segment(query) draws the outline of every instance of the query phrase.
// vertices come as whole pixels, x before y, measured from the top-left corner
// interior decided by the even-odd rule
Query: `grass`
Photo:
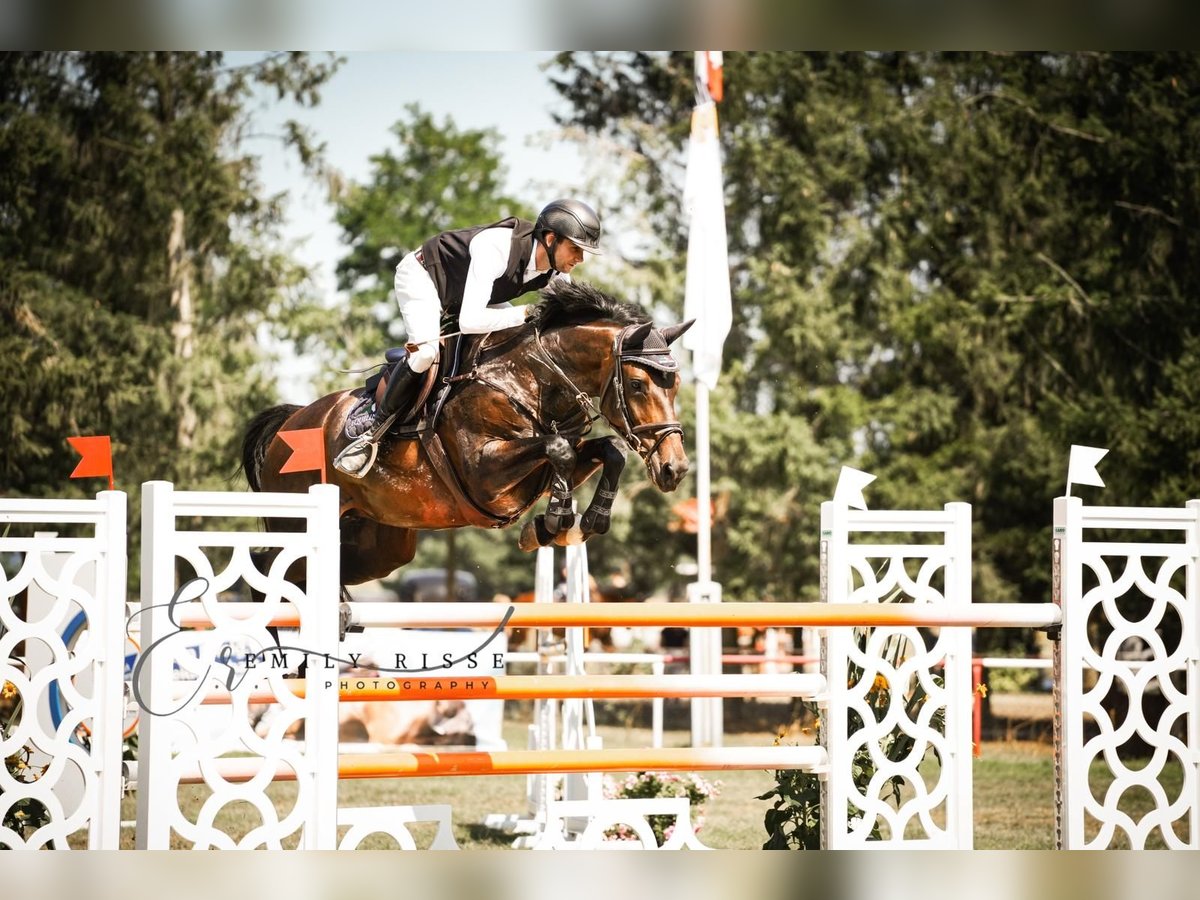
[[[1032,742],[984,742],[982,755],[974,763],[974,802],[975,848],[980,849],[1053,849],[1055,837],[1052,745]],[[503,776],[344,781],[339,786],[339,806],[448,804],[452,807],[454,837],[462,849],[507,849],[514,837],[482,825],[489,814],[526,814],[526,776]],[[721,793],[707,804],[701,840],[711,848],[758,849],[766,838],[762,819],[770,803],[754,799],[774,785],[773,773],[762,771],[705,772],[706,779],[721,781]],[[597,729],[607,747],[650,746],[651,738],[648,728],[601,725]],[[243,834],[262,820],[259,812],[246,802],[226,809],[217,820],[232,834]],[[770,745],[775,733],[763,730],[725,734],[726,745]],[[272,800],[283,815],[295,801],[296,789],[293,784],[279,784],[272,787]],[[505,721],[505,737],[513,750],[526,746],[526,721]],[[181,801],[188,818],[194,819],[203,799],[203,788],[182,788]],[[1121,808],[1136,814],[1152,806],[1149,796],[1128,791]],[[1111,778],[1101,761],[1092,770],[1093,794],[1102,798]],[[1183,773],[1178,765],[1163,778],[1168,797],[1179,796]],[[665,746],[689,746],[690,733],[681,729],[665,732]],[[433,825],[412,828],[418,847],[425,847],[433,840]],[[364,842],[363,848],[384,848],[397,846],[381,836]],[[126,798],[123,818],[134,819],[133,798]],[[127,829],[122,840],[132,847],[132,829]],[[1163,846],[1157,834],[1149,846]],[[177,847],[190,847],[189,842],[177,839]],[[1112,845],[1121,847],[1120,832]]]
[[[976,849],[1054,849],[1055,843],[1054,757],[1052,745],[1027,742],[985,743],[980,757],[976,759],[973,772],[975,841]]]

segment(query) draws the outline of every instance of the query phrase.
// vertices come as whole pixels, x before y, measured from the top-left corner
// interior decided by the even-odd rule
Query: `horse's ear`
[[[627,345],[637,346],[644,342],[654,328],[653,321],[649,321],[633,328],[626,335],[624,341]]]
[[[678,324],[665,327],[660,330],[668,346],[683,334],[697,321],[694,318]]]

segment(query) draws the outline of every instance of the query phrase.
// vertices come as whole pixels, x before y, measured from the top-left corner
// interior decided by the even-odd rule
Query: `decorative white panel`
[[[0,717],[20,719],[6,738],[0,733],[0,822],[20,800],[33,799],[49,813],[50,822],[27,836],[0,825],[0,848],[68,848],[68,835],[90,848],[115,849],[119,844],[121,778],[123,641],[126,574],[126,494],[112,491],[100,493],[95,500],[0,500],[0,689],[10,686],[0,704]],[[32,766],[15,778],[3,761],[11,757],[28,758]],[[63,639],[63,623],[82,615],[70,647]]]
[[[339,843],[338,850],[356,850],[367,837],[377,834],[386,835],[395,841],[401,850],[414,850],[419,849],[408,825],[428,823],[437,825],[437,829],[429,850],[460,850],[454,838],[452,826],[452,808],[447,803],[431,805],[348,808],[340,808],[337,813],[338,825],[350,827]]]
[[[971,748],[971,633],[969,628],[830,627],[822,643],[823,664],[830,688],[822,713],[822,739],[832,761],[828,778],[822,784],[822,821],[826,849],[866,848],[891,845],[914,849],[969,849],[972,845]],[[857,511],[840,504],[822,504],[822,599],[834,603],[896,603],[963,605],[971,603],[971,525],[969,504],[950,503],[940,512]],[[881,532],[912,536],[913,543],[879,542]],[[856,753],[863,756],[870,778],[854,774]]]
[[[535,849],[640,850],[711,849],[701,843],[694,830],[690,814],[690,802],[686,797],[670,798],[579,800],[549,801],[546,827],[536,845]],[[675,820],[667,839],[660,847],[648,820],[649,816],[673,816]],[[624,825],[637,836],[637,840],[620,840],[607,836],[607,832]],[[567,837],[567,823],[586,821],[586,826],[577,836]]]
[[[335,486],[315,485],[308,494],[183,493],[164,482],[143,485],[142,654],[135,680],[144,707],[139,728],[138,846],[146,849],[243,847],[333,849],[336,843],[337,733],[337,680],[320,678],[320,658],[309,661],[306,697],[297,699],[288,692],[286,671],[300,659],[295,655],[282,664],[266,626],[289,606],[300,613],[299,628],[288,630],[285,645],[336,655],[339,576],[338,492]],[[269,688],[284,699],[263,736],[256,733],[248,695]],[[236,807],[250,810],[257,825],[236,842],[223,829],[221,815]],[[255,772],[249,781],[234,784],[217,771],[217,763],[235,759]],[[199,609],[212,621],[211,629],[180,628],[178,612]],[[296,783],[294,800],[276,800],[267,790],[280,774]],[[266,532],[260,519],[267,517],[296,519],[297,532]],[[230,703],[202,706],[204,697],[230,687]],[[229,600],[250,600],[250,589],[261,594],[262,602],[231,608]],[[290,729],[311,721],[300,741],[289,739]],[[244,660],[261,650],[269,652],[251,669]],[[183,605],[171,610],[172,597]],[[266,549],[274,558],[258,556]]]
[[[1200,501],[1191,501],[1185,509],[1086,507],[1078,497],[1055,500],[1054,560],[1056,601],[1063,607],[1064,621],[1055,672],[1061,712],[1059,719],[1060,822],[1059,845],[1066,849],[1142,848],[1148,845],[1200,849],[1200,748],[1197,701],[1200,653],[1197,556],[1200,552]],[[1093,768],[1111,773],[1111,783],[1097,779]],[[1164,787],[1179,782],[1179,790]]]

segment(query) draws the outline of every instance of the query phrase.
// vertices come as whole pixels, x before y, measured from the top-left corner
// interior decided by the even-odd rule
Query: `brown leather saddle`
[[[403,399],[403,404],[389,433],[397,435],[414,436],[423,429],[432,427],[447,397],[451,384],[447,379],[456,374],[460,360],[461,336],[455,336],[442,340],[438,357],[419,381],[416,391],[409,397]],[[363,399],[369,398],[380,405],[386,392],[389,377],[397,365],[406,361],[410,350],[405,346],[387,349],[384,356],[385,360],[365,381],[358,393]]]

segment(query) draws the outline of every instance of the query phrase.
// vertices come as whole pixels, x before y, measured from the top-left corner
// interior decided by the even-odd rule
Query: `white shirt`
[[[515,327],[523,323],[525,316],[524,308],[507,303],[488,307],[495,280],[503,275],[507,268],[512,242],[512,228],[501,227],[482,230],[470,241],[469,248],[471,261],[466,278],[459,319],[459,330],[465,334],[474,334]],[[522,284],[527,284],[542,275],[536,268],[536,242],[522,280]],[[570,281],[569,274],[555,273],[550,283],[560,280]]]

